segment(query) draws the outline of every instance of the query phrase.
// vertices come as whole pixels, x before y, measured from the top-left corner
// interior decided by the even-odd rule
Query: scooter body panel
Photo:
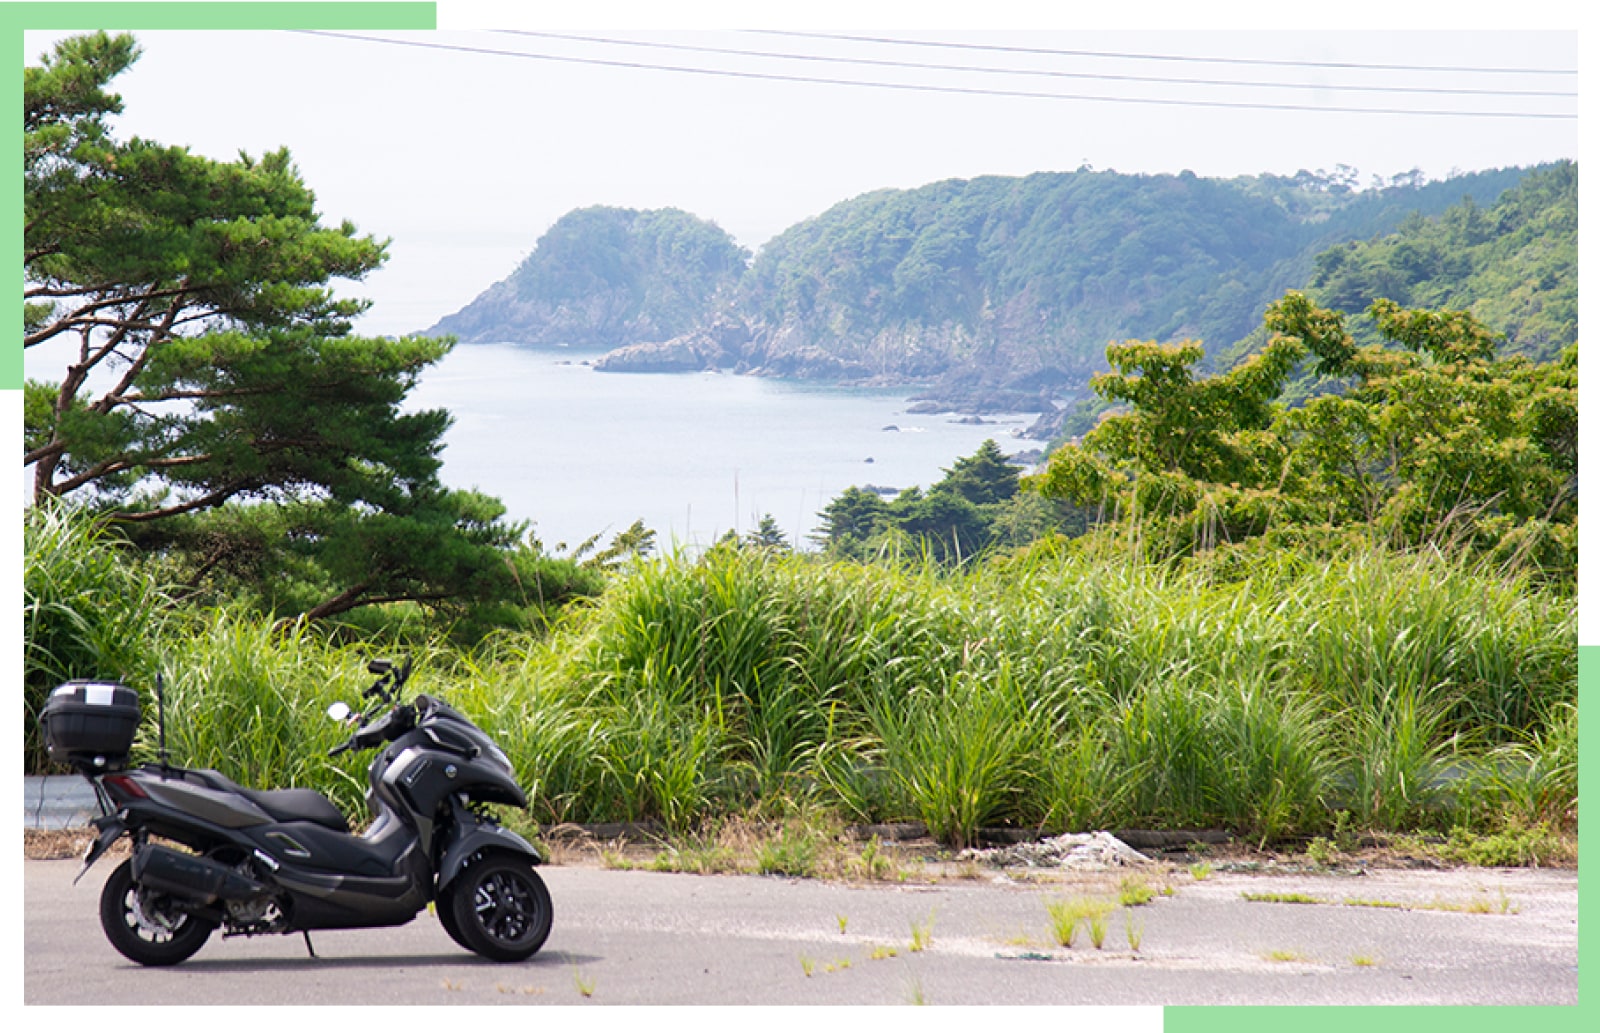
[[[179,814],[186,814],[206,823],[230,829],[240,829],[272,823],[273,818],[254,803],[238,795],[192,784],[188,780],[158,779],[141,779],[140,783],[153,802]]]

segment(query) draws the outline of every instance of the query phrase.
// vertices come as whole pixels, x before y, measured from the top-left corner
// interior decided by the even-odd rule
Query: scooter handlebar
[[[409,705],[401,705],[392,709],[381,718],[372,723],[365,723],[343,743],[331,748],[328,755],[333,757],[353,749],[369,749],[382,743],[393,740],[411,729],[415,723],[415,710]]]

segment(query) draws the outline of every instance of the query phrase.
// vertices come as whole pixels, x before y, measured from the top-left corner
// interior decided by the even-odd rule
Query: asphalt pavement
[[[74,887],[77,861],[25,861],[24,1001],[33,1004],[162,1004],[779,1005],[1576,1004],[1577,998],[1577,872],[1543,870],[1372,871],[1365,875],[1254,875],[1218,872],[1199,881],[1182,868],[1151,869],[1146,882],[1172,892],[1112,914],[1098,949],[1083,930],[1069,948],[1051,937],[1048,902],[1086,894],[1115,895],[1124,871],[1033,880],[1019,872],[924,885],[858,885],[770,877],[670,874],[573,864],[543,868],[555,906],[554,930],[544,950],[525,964],[495,965],[460,950],[427,912],[401,928],[313,933],[314,958],[297,935],[212,940],[190,961],[169,969],[141,969],[112,951],[97,923],[98,891],[116,862],[107,858]],[[1279,902],[1245,898],[1274,894]]]

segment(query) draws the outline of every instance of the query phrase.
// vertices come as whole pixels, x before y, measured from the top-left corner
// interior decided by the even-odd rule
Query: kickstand
[[[303,930],[303,937],[310,957],[317,958],[311,939],[309,935],[309,931]]]

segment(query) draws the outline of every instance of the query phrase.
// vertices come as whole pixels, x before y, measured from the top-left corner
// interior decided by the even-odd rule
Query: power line
[[[938,71],[1046,77],[1191,86],[1195,85],[1271,89],[1293,89],[1318,91],[1487,96],[1576,98],[1577,91],[1543,90],[1508,90],[1442,87],[1272,82],[1184,78],[1039,69],[1028,69],[899,61],[895,60],[776,52],[525,30],[493,30],[501,34],[548,39],[723,55]]]
[[[917,92],[1014,98],[1210,108],[1389,115],[1498,118],[1577,119],[1575,114],[1535,112],[1478,111],[1351,107],[1281,103],[1107,96],[923,84],[855,80],[657,64],[539,53],[381,37],[321,30],[285,30],[299,34],[421,49],[584,65],[669,72],[766,81],[873,88]]]
[[[1510,74],[1578,75],[1578,69],[1525,68],[1415,65],[1275,59],[1181,56],[1176,55],[1060,49],[935,41],[785,30],[745,30],[757,33],[783,36],[924,47],[1049,55],[1183,62],[1193,62],[1292,67],[1308,67],[1393,71]]]

